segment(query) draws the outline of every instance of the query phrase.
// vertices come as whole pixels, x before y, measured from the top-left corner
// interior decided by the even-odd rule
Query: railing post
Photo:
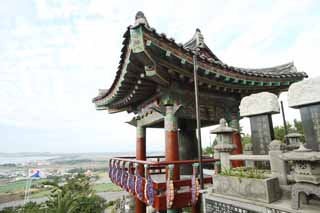
[[[282,155],[285,149],[284,144],[281,143],[281,141],[275,140],[274,140],[270,143],[269,148],[269,150],[271,173],[274,176],[278,177],[280,185],[287,185],[287,179],[288,167],[287,162],[282,159],[281,160],[281,155]]]
[[[199,213],[200,211],[200,203],[199,198],[200,194],[199,193],[200,189],[200,185],[197,177],[198,175],[198,173],[199,163],[195,163],[191,166],[193,166],[193,174],[191,182],[191,197],[192,209],[192,213]]]
[[[151,176],[149,172],[149,165],[147,164],[144,165],[145,173],[145,177],[144,194],[145,200],[146,200],[148,205],[147,210],[148,213],[155,212],[156,212],[154,208],[153,209],[154,201],[154,195],[153,182]]]
[[[128,169],[129,171],[127,186],[128,190],[131,194],[135,194],[135,185],[134,172],[133,163],[130,162],[129,165]]]
[[[142,165],[138,165],[140,164],[138,163],[135,164],[136,170],[136,179],[135,183],[136,201],[136,213],[145,213],[146,211],[146,204],[142,201],[144,198],[143,193],[144,195],[143,185],[142,176],[143,178],[144,174],[140,174],[140,171],[139,171]]]
[[[127,188],[126,189],[126,184],[128,177],[128,170],[127,172],[125,166],[126,162],[127,161],[123,161],[122,166],[122,172],[121,183],[121,187],[126,190]]]
[[[169,164],[168,167],[168,174],[166,186],[166,195],[167,209],[167,213],[177,213],[180,211],[177,209],[173,209],[172,207],[174,203],[175,194],[175,190],[173,182],[174,178],[174,169],[175,165],[173,164]]]
[[[250,143],[246,144],[245,143],[244,150],[244,154],[247,155],[253,155],[253,153],[252,144],[248,144]],[[245,161],[245,166],[249,168],[253,168],[255,167],[255,163],[254,161],[246,160]]]

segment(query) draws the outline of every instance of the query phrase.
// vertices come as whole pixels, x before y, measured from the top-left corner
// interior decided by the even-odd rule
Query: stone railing
[[[288,169],[287,162],[281,158],[281,155],[285,152],[286,148],[284,144],[281,141],[275,140],[269,144],[269,154],[267,155],[255,155],[251,154],[231,155],[226,155],[228,159],[221,160],[221,168],[226,168],[230,165],[230,161],[238,160],[242,160],[246,162],[246,167],[251,167],[251,168],[255,166],[254,162],[263,161],[270,162],[271,174],[271,176],[276,177],[278,177],[280,185],[285,185],[287,184],[288,176]]]

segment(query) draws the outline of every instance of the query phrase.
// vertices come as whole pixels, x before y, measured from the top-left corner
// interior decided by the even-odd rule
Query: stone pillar
[[[244,154],[247,155],[253,155],[252,146],[252,144],[246,144],[244,147]],[[254,168],[255,166],[254,161],[246,160],[245,162],[245,166],[250,168]]]
[[[139,160],[146,160],[146,130],[144,127],[138,126],[136,128],[136,159]],[[136,199],[136,213],[145,213],[146,211],[146,205],[141,201],[137,198]],[[139,165],[138,167],[138,171],[141,176],[143,177],[144,175],[144,167],[143,165]]]
[[[179,149],[177,127],[177,117],[176,117],[174,108],[172,105],[168,105],[166,106],[165,107],[165,117],[164,121],[165,133],[165,157],[166,161],[175,161],[179,160]],[[175,165],[174,169],[173,180],[178,180],[180,175],[179,172],[179,167]]]
[[[288,92],[288,106],[294,108],[299,108],[300,112],[306,143],[306,148],[311,149],[314,151],[319,151],[320,137],[320,81],[320,77],[302,81],[291,85]]]
[[[287,177],[288,167],[287,162],[282,159],[281,156],[284,152],[285,148],[285,146],[282,142],[277,140],[273,140],[270,144],[269,147],[270,151],[269,152],[270,160],[271,174],[276,177],[278,177],[278,178],[280,185],[287,185]]]
[[[241,138],[240,131],[239,117],[237,113],[233,113],[231,116],[230,127],[231,127],[237,131],[233,132],[232,141],[232,142],[235,146],[235,148],[232,152],[231,154],[235,155],[237,154],[241,154],[243,153],[242,150]],[[239,167],[243,166],[243,161],[239,160],[235,161],[232,161],[232,166],[235,167]]]
[[[272,121],[271,115],[275,113],[279,113],[280,111],[278,100],[277,96],[271,93],[265,92],[260,92],[262,93],[253,94],[249,96],[244,97],[241,101],[240,108],[240,117],[249,117],[250,121],[252,142],[253,148],[253,154],[268,154],[268,146],[274,138],[273,126]]]
[[[179,120],[179,131],[178,135],[179,147],[179,159],[182,160],[193,160],[198,159],[196,131],[193,124],[191,122],[193,121]],[[192,173],[192,165],[181,165],[180,168],[180,174],[183,175],[191,175]]]

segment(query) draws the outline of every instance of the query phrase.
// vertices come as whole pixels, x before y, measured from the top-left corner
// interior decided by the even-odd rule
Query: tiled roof
[[[163,33],[158,33],[155,29],[150,27],[143,13],[139,11],[136,16],[136,21],[133,26],[129,26],[123,36],[124,37],[118,69],[116,73],[116,77],[111,86],[108,90],[101,90],[98,96],[93,99],[93,103],[102,99],[109,98],[108,96],[112,96],[112,93],[116,88],[120,80],[120,77],[124,67],[126,58],[130,54],[129,50],[130,34],[130,29],[134,29],[142,26],[143,30],[149,33],[155,38],[165,42],[177,50],[192,56],[197,53],[198,57],[198,60],[207,64],[210,66],[219,68],[223,70],[228,73],[229,72],[239,74],[245,76],[251,76],[263,79],[268,78],[268,79],[272,78],[274,82],[281,79],[295,79],[300,80],[309,76],[304,72],[298,72],[296,68],[292,62],[277,66],[273,67],[257,69],[247,68],[241,68],[227,65],[220,60],[209,48],[205,43],[201,32],[197,28],[195,35],[189,41],[184,44],[176,42],[174,38],[169,38]]]

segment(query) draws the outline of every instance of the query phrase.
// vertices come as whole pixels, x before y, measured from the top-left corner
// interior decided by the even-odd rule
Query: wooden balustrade
[[[181,208],[198,205],[198,197],[199,193],[198,180],[198,160],[161,161],[160,160],[164,156],[150,156],[146,159],[154,158],[158,161],[153,161],[137,160],[132,157],[114,157],[109,160],[109,177],[113,183],[119,186],[143,202],[154,207],[156,210],[165,210],[169,207],[173,209],[177,208]],[[173,180],[168,177],[162,181],[154,181],[153,178],[156,175],[162,175],[164,179],[166,171],[169,169],[179,165],[194,165],[193,173],[190,178],[179,180]],[[144,166],[145,174],[143,178],[137,171],[137,169],[140,165]],[[218,160],[210,158],[212,159],[203,159],[202,164],[212,164]],[[204,184],[212,184],[212,177],[204,177]],[[171,206],[170,202],[171,199]]]

